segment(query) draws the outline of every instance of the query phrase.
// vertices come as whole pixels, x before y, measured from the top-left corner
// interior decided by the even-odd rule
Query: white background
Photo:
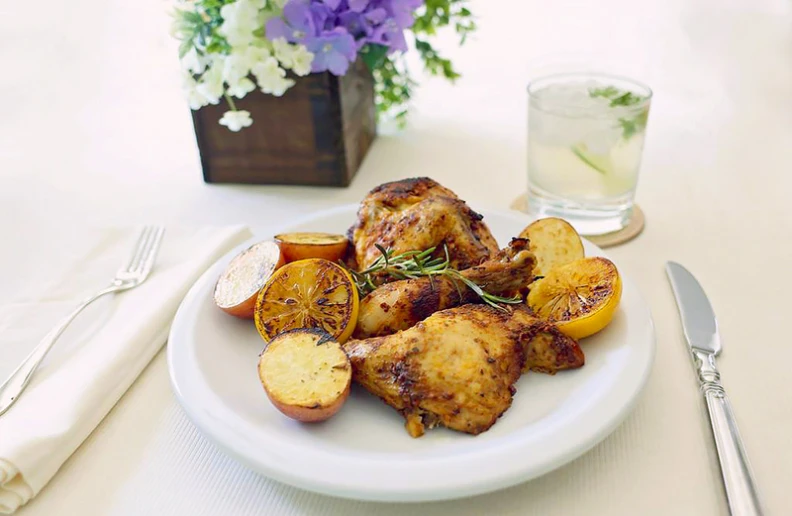
[[[670,258],[687,265],[705,286],[720,320],[725,344],[720,366],[765,501],[775,515],[790,510],[792,395],[787,381],[792,352],[788,335],[792,220],[788,207],[792,186],[792,9],[789,0],[555,1],[473,0],[470,7],[480,18],[481,31],[459,50],[448,37],[442,45],[465,76],[453,87],[438,79],[422,79],[408,130],[381,134],[351,187],[344,189],[203,184],[190,116],[180,91],[175,43],[169,37],[169,1],[85,0],[81,2],[6,2],[0,10],[0,95],[0,303],[19,303],[42,294],[40,289],[60,271],[46,257],[63,237],[86,226],[155,222],[190,224],[245,223],[265,234],[307,211],[359,200],[371,187],[390,179],[429,174],[477,207],[505,207],[525,189],[526,81],[542,71],[589,67],[630,75],[650,85],[655,92],[637,198],[647,216],[647,229],[635,242],[609,251],[623,272],[633,278],[649,301],[657,324],[658,352],[653,374],[639,406],[623,426],[585,457],[536,481],[501,492],[462,501],[415,506],[357,503],[318,496],[276,484],[239,467],[196,433],[172,398],[161,354],[47,488],[20,515],[403,514],[717,514],[725,511],[705,419],[662,264]],[[0,320],[0,364],[14,363],[23,350],[3,348],[2,335],[30,335],[31,346],[51,325],[44,321]]]

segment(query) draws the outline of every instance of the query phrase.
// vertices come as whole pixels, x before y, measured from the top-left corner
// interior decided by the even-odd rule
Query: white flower
[[[258,16],[260,8],[259,6],[265,3],[260,0],[238,0],[221,7],[220,12],[223,22],[219,29],[219,33],[226,37],[229,44],[233,47],[246,46],[253,42],[255,38],[253,31],[259,28]]]
[[[280,67],[277,59],[273,57],[269,57],[264,60],[253,65],[251,72],[256,78],[258,84],[262,92],[279,96],[283,95],[294,83],[293,79],[285,79],[286,71]]]
[[[245,110],[241,110],[237,111],[226,111],[218,123],[225,126],[230,130],[236,132],[240,131],[242,128],[249,127],[253,122],[249,112]]]
[[[228,55],[224,61],[223,72],[223,77],[226,83],[233,85],[237,83],[249,74],[251,62],[246,52],[240,49],[233,49],[230,55]]]
[[[291,57],[292,53],[291,46],[285,38],[281,37],[273,40],[272,43],[273,53],[278,60],[284,67],[289,68],[292,66],[292,59]]]
[[[222,56],[215,56],[212,63],[201,77],[201,81],[196,88],[198,92],[206,98],[208,103],[214,104],[218,104],[220,99],[223,95],[223,73],[224,65]]]
[[[255,85],[252,80],[245,77],[233,84],[230,84],[227,89],[227,93],[238,98],[242,98],[248,93],[255,89]]]
[[[206,55],[199,55],[195,48],[193,46],[180,60],[183,70],[191,72],[194,74],[201,74],[205,71],[206,67],[210,60]]]
[[[254,89],[256,85],[247,77],[250,72],[250,67],[255,61],[251,60],[251,55],[246,49],[235,48],[226,58],[224,62],[223,75],[224,79],[228,86],[227,89],[228,94],[241,98]]]
[[[298,46],[294,46],[294,51],[292,54],[292,70],[296,75],[301,76],[308,75],[311,71],[311,66],[314,58],[314,54],[307,50],[305,46],[300,45]]]
[[[261,46],[250,46],[245,49],[246,58],[251,67],[257,63],[262,62],[272,55],[272,54],[269,48]]]
[[[204,106],[208,103],[207,99],[197,89],[197,83],[191,73],[184,71],[183,76],[182,87],[187,98],[189,106],[193,110],[197,110]]]
[[[284,68],[292,69],[296,75],[301,76],[307,75],[311,70],[311,66],[314,56],[304,45],[296,45],[288,43],[285,38],[278,38],[272,41],[272,45],[275,56]]]

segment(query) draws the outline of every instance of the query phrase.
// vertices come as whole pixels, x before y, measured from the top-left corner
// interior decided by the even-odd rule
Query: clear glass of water
[[[528,212],[536,218],[552,216],[567,219],[582,235],[599,235],[620,230],[630,223],[644,143],[652,93],[648,87],[628,79],[604,74],[586,73],[572,73],[547,76],[532,81],[528,87],[529,102],[528,127]]]

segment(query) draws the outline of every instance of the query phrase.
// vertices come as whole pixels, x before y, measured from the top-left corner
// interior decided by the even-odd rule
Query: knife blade
[[[666,267],[682,320],[685,337],[690,347],[707,353],[711,353],[717,356],[721,350],[721,345],[719,337],[717,320],[711,305],[702,287],[693,275],[679,263],[669,261]]]
[[[667,262],[666,269],[679,311],[685,336],[694,360],[701,389],[706,401],[712,434],[718,455],[721,476],[730,512],[734,516],[751,516],[763,514],[758,494],[749,463],[737,426],[731,405],[721,384],[715,358],[721,351],[721,345],[716,317],[709,301],[701,285],[687,269],[675,262]]]

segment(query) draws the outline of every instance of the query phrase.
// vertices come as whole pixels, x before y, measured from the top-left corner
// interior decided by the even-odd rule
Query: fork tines
[[[151,268],[161,241],[164,234],[165,228],[161,226],[145,226],[142,230],[131,259],[122,271],[130,273],[136,273],[145,272]]]

